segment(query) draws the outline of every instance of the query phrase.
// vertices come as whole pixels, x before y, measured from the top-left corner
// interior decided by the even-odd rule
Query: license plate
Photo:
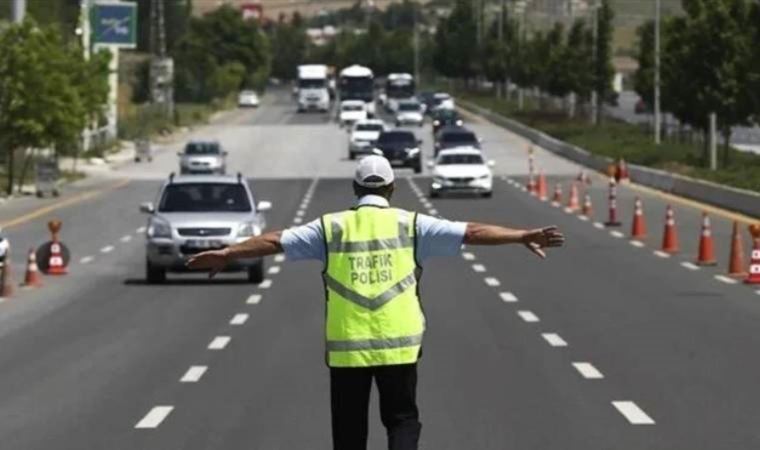
[[[404,162],[404,161],[400,159],[395,159],[391,160],[391,162],[392,165],[397,165],[405,163]]]
[[[206,249],[219,248],[224,246],[223,242],[219,240],[186,240],[186,246],[192,248],[202,249]]]

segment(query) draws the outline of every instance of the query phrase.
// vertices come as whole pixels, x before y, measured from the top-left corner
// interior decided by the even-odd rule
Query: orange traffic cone
[[[532,170],[529,175],[528,181],[526,186],[527,190],[531,195],[535,195],[536,193],[536,184],[534,176]]]
[[[605,224],[605,226],[610,227],[616,227],[621,226],[621,222],[617,218],[617,189],[616,182],[614,178],[610,178],[608,199],[609,205],[609,213],[608,220]]]
[[[42,285],[41,279],[36,259],[36,255],[34,249],[30,249],[28,257],[28,261],[24,281],[21,286],[28,287],[41,287]]]
[[[632,222],[631,238],[636,239],[645,238],[647,234],[647,229],[643,210],[643,206],[641,201],[639,197],[636,197],[635,201],[633,223]]]
[[[664,231],[662,246],[662,251],[668,253],[677,253],[679,250],[679,246],[674,213],[671,205],[668,205],[666,211],[666,221]]]
[[[760,284],[760,223],[750,225],[749,229],[753,239],[753,247],[751,255],[751,259],[749,269],[749,273],[744,282],[748,284]]]
[[[61,245],[58,241],[53,241],[50,245],[50,254],[47,275],[63,275],[67,273],[67,271],[64,262]]]
[[[616,173],[616,177],[618,182],[628,180],[629,176],[627,164],[623,158],[619,158],[617,162]]]
[[[590,195],[589,194],[585,194],[584,198],[584,202],[582,208],[581,216],[586,218],[590,218],[593,214],[593,209]]]
[[[567,208],[570,211],[576,211],[580,208],[579,201],[579,197],[577,185],[575,182],[571,184],[570,194],[568,199]]]
[[[742,277],[746,275],[744,256],[744,249],[739,228],[739,223],[734,220],[731,241],[731,249],[729,259],[729,266],[728,275],[736,277]]]
[[[546,201],[548,197],[547,189],[547,184],[545,175],[542,169],[539,173],[537,192],[538,196],[541,201]]]
[[[552,202],[554,206],[558,206],[561,204],[562,198],[562,191],[561,184],[557,183],[555,186],[554,194],[553,197]]]
[[[709,266],[717,265],[717,261],[715,257],[714,242],[711,229],[711,224],[710,219],[706,212],[703,212],[703,219],[699,247],[698,257],[696,262],[698,265]]]

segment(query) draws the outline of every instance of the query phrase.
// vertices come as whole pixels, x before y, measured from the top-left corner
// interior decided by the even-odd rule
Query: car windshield
[[[217,155],[221,153],[219,144],[215,143],[189,143],[185,148],[185,154],[190,155]]]
[[[341,107],[343,111],[361,111],[364,107],[360,105],[350,104],[345,104]]]
[[[420,110],[420,108],[419,104],[409,102],[411,103],[403,103],[399,104],[399,110],[402,111],[415,111],[415,112]]]
[[[385,133],[381,134],[377,142],[381,144],[390,143],[415,143],[416,139],[413,133],[401,132],[392,132],[390,133]]]
[[[326,79],[299,79],[298,84],[299,88],[306,89],[315,89],[324,88],[326,85]]]
[[[223,183],[181,183],[168,185],[164,191],[159,204],[159,211],[167,213],[180,212],[251,212],[252,208],[246,190],[241,184]]]
[[[450,155],[441,155],[438,160],[437,164],[442,165],[450,165],[473,164],[483,164],[483,160],[481,156],[476,154],[452,154]]]
[[[257,94],[253,91],[243,91],[239,94],[242,96],[254,96]]]
[[[451,99],[450,95],[446,94],[435,94],[433,100],[433,101],[435,105],[439,105],[445,101],[449,100]]]
[[[458,119],[458,115],[456,111],[447,109],[441,109],[443,110],[438,110],[435,116],[436,120],[447,121],[453,121],[457,119]]]
[[[445,133],[442,138],[443,141],[447,143],[453,143],[457,144],[464,143],[477,143],[477,139],[473,133],[465,132],[457,132],[453,133]]]
[[[356,131],[382,131],[383,127],[381,124],[360,124],[356,125]]]

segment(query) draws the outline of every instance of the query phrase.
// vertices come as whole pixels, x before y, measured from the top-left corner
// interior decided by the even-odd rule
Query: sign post
[[[110,51],[112,56],[109,66],[109,92],[107,113],[109,138],[116,139],[118,118],[117,114],[119,49],[136,49],[137,31],[137,5],[133,2],[106,0],[96,1],[92,9],[91,18],[92,41],[96,52],[105,49]]]

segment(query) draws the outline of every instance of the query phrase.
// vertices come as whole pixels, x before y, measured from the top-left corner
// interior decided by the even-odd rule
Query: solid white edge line
[[[281,269],[281,267],[279,266],[272,266],[268,269],[268,273],[271,274],[276,274],[280,273]]]
[[[555,347],[567,347],[568,345],[566,341],[557,333],[542,333],[542,337],[550,346]]]
[[[589,379],[603,379],[604,377],[602,373],[595,367],[591,363],[587,362],[573,362],[572,365],[584,378]]]
[[[509,292],[503,292],[501,293],[500,294],[500,298],[505,302],[511,303],[513,302],[517,302],[518,300],[516,296],[513,293]]]
[[[114,250],[115,247],[111,245],[101,248],[100,251],[102,253],[109,253]]]
[[[693,263],[692,262],[684,261],[685,262],[681,262],[680,265],[685,268],[693,271],[700,270],[700,267]]]
[[[262,295],[258,294],[252,294],[247,298],[246,303],[247,304],[259,304],[262,298]]]
[[[191,383],[198,382],[207,370],[207,366],[191,366],[183,376],[180,380],[180,382],[185,383]]]
[[[209,344],[207,348],[210,350],[221,350],[225,348],[231,340],[231,336],[216,336]]]
[[[662,258],[670,258],[671,256],[670,254],[660,250],[656,250],[652,253],[656,256]]]
[[[285,261],[286,259],[285,255],[281,254],[277,254],[279,255],[275,255],[274,260],[277,263],[281,263]]]
[[[91,256],[84,256],[86,257],[82,257],[79,262],[82,264],[87,264],[93,261],[95,257]]]
[[[644,247],[645,244],[643,242],[636,240],[631,240],[630,243],[630,245],[635,247],[640,248]]]
[[[272,280],[270,279],[265,279],[257,286],[261,289],[267,289],[271,287],[272,285]]]
[[[521,319],[526,322],[531,323],[539,322],[540,320],[533,312],[526,310],[519,310],[521,311],[517,311],[518,317],[519,315]]]
[[[724,275],[715,275],[715,279],[724,283],[729,284],[737,284],[738,280],[729,277]]]
[[[249,317],[249,314],[243,313],[238,313],[233,316],[229,323],[231,325],[242,325],[246,323]]]
[[[486,267],[482,264],[474,264],[473,263],[472,268],[475,272],[477,272],[481,273],[486,271]]]
[[[498,286],[501,284],[499,280],[497,278],[493,277],[488,277],[484,279],[485,283],[489,286],[496,287],[494,286]]]
[[[656,422],[632,401],[613,401],[612,404],[632,425],[654,425]]]
[[[136,429],[150,429],[157,428],[166,418],[172,411],[175,407],[168,405],[160,405],[152,408],[135,426]]]

